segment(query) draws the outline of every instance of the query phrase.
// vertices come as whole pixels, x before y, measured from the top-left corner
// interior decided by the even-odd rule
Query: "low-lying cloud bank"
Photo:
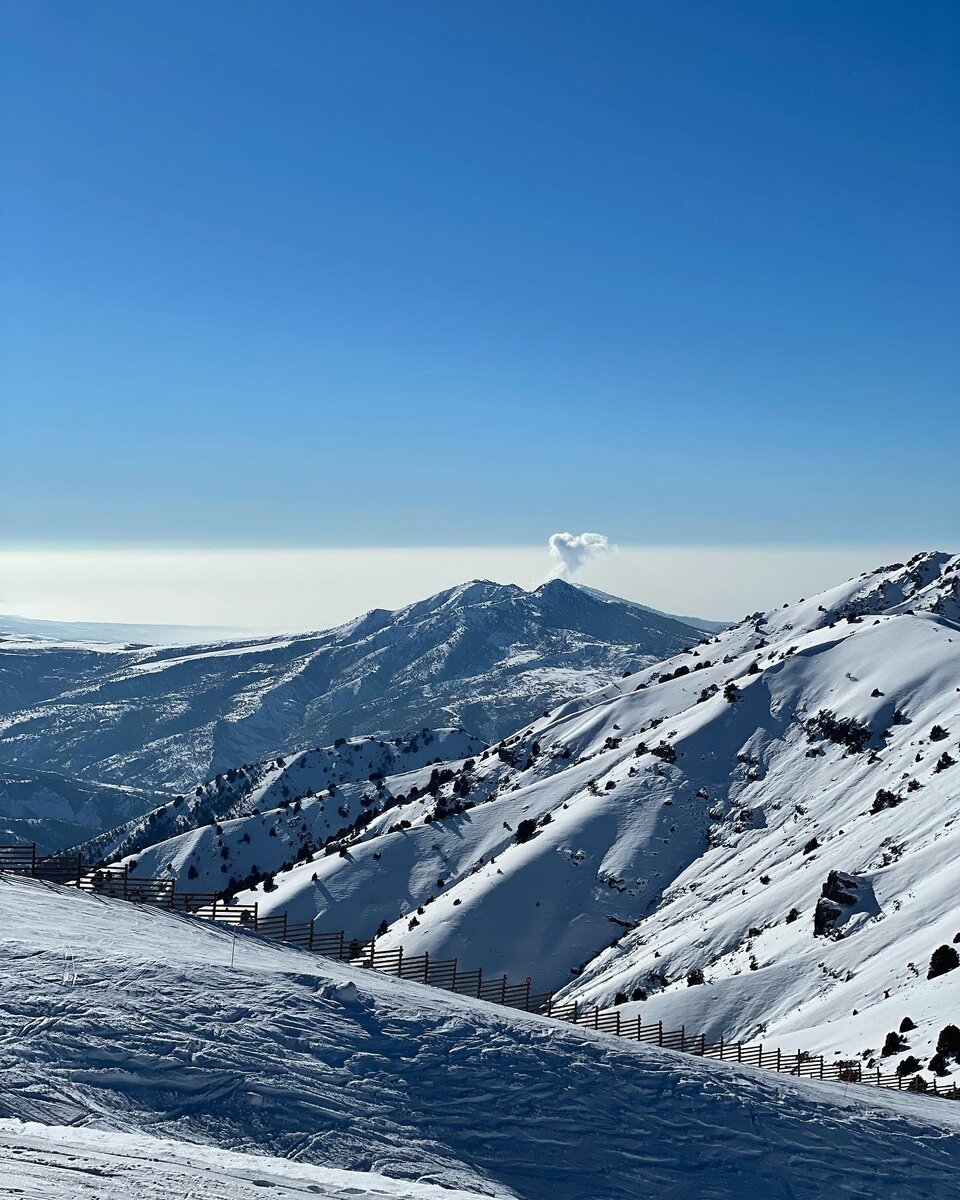
[[[374,607],[395,608],[471,578],[488,578],[532,588],[544,580],[543,545],[523,547],[459,547],[286,550],[229,549],[0,550],[0,612],[41,619],[230,626],[272,632],[324,628]],[[799,598],[883,563],[903,559],[925,547],[919,543],[825,548],[686,546],[620,546],[618,552],[587,556],[578,563],[577,581],[665,610],[723,620]]]

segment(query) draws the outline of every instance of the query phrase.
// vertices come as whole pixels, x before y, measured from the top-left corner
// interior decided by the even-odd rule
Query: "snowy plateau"
[[[672,617],[555,580],[534,592],[478,582],[323,635],[182,649],[53,644],[16,634],[0,647],[5,770],[27,789],[3,819],[38,824],[85,825],[84,860],[122,864],[132,879],[165,879],[376,945],[533,980],[536,992],[731,1041],[741,1039],[949,1085],[960,1078],[960,908],[960,556],[928,552],[723,628]],[[938,1198],[960,1194],[960,1104],[905,1092],[810,1082],[682,1055],[340,964],[201,920],[12,875],[0,875],[0,1196],[237,1199],[250,1196],[594,1198]],[[74,807],[27,810],[32,778],[47,772],[50,791],[96,783],[101,807],[78,823]]]

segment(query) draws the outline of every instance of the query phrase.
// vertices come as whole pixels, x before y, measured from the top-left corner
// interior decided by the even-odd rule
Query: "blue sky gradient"
[[[602,530],[618,543],[954,543],[960,515],[958,367],[958,71],[960,7],[952,3],[442,2],[4,2],[3,143],[1,540],[14,543],[258,546],[529,545],[562,528]]]

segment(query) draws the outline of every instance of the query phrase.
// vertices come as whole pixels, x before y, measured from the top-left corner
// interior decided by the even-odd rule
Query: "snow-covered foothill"
[[[35,843],[40,854],[53,854],[84,841],[94,833],[124,823],[135,821],[165,801],[163,792],[122,785],[70,779],[52,771],[0,769],[0,843]]]
[[[387,740],[374,738],[340,739],[335,745],[227,770],[189,794],[170,800],[138,819],[103,834],[78,847],[84,862],[110,861],[128,868],[134,878],[175,878],[183,889],[235,892],[250,875],[261,879],[309,856],[343,830],[382,811],[395,801],[386,779],[399,786],[426,785],[437,763],[468,760],[484,750],[484,743],[462,729],[423,729],[408,735]]]

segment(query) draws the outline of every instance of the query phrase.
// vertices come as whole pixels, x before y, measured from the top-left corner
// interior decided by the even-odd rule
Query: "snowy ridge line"
[[[905,1086],[903,1074],[865,1071],[857,1060],[831,1063],[800,1050],[788,1055],[778,1047],[764,1050],[764,1045],[721,1039],[709,1043],[704,1033],[688,1034],[685,1027],[665,1030],[662,1020],[643,1024],[641,1016],[622,1018],[620,1011],[570,1003],[554,1004],[555,993],[532,994],[530,976],[521,984],[510,984],[506,975],[484,978],[483,969],[460,969],[457,959],[431,959],[429,952],[405,955],[402,946],[387,950],[377,950],[376,937],[365,944],[341,931],[317,933],[313,921],[290,922],[286,912],[259,917],[258,904],[229,904],[213,892],[175,892],[173,880],[130,879],[128,867],[95,869],[84,876],[80,862],[75,877],[67,880],[62,873],[71,869],[37,857],[35,845],[0,845],[0,873],[27,875],[103,897],[159,907],[229,926],[274,940],[311,953],[506,1007],[528,1011],[603,1033],[688,1054],[823,1082],[854,1083],[960,1101],[960,1087],[955,1083],[947,1087],[914,1075]]]

